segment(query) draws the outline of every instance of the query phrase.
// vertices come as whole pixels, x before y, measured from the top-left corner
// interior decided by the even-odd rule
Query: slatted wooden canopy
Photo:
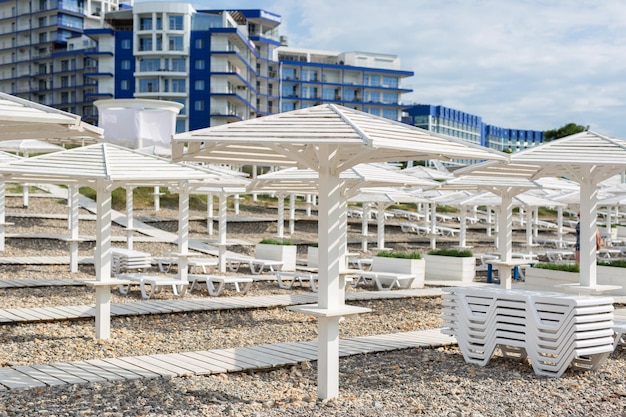
[[[67,142],[78,141],[84,143],[92,143],[101,139],[103,132],[100,128],[82,122],[79,116],[4,93],[0,93],[0,141],[23,139],[37,139],[57,142]]]
[[[342,192],[340,173],[358,164],[367,163],[438,159],[509,160],[507,155],[457,139],[446,137],[405,124],[334,104],[325,104],[317,106],[174,135],[172,143],[172,156],[175,161],[184,160],[192,161],[307,168],[318,173],[318,206],[319,270],[318,305],[301,307],[297,310],[318,317],[318,344],[319,348],[318,367],[318,397],[327,399],[338,396],[338,361],[339,319],[343,316],[360,313],[367,310],[345,304],[341,274],[347,231],[343,219],[347,202]]]

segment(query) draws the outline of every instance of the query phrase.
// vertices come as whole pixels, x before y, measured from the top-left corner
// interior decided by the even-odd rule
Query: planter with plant
[[[579,265],[573,264],[537,263],[531,268],[526,268],[524,288],[528,290],[549,291],[559,291],[558,285],[565,284],[575,284],[580,282]],[[613,261],[601,261],[597,263],[596,272],[596,281],[598,285],[613,285],[622,286],[622,289],[611,291],[609,295],[626,295],[626,288],[623,287],[626,283],[626,261],[622,260],[615,260]]]
[[[426,278],[429,280],[441,280],[450,281],[471,282],[475,279],[476,273],[476,259],[471,251],[467,250],[449,249],[439,249],[428,252],[424,257],[426,265]]]
[[[297,252],[297,246],[288,240],[270,239],[263,239],[255,246],[255,257],[259,259],[263,259],[280,261],[283,263],[282,270],[285,271],[295,271]]]
[[[423,288],[425,277],[425,262],[420,253],[416,251],[412,252],[381,251],[372,257],[372,263],[371,270],[375,272],[385,272],[414,275],[415,277],[411,284],[411,288]]]
[[[319,265],[319,256],[318,245],[317,243],[313,243],[308,246],[307,247],[307,265],[308,267],[317,268]]]

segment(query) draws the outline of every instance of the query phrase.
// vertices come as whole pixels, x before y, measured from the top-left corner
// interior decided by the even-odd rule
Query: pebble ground
[[[340,393],[338,399],[317,400],[317,369],[314,361],[268,371],[88,384],[0,392],[0,416],[371,416],[452,416],[456,417],[519,416],[537,417],[552,416],[626,416],[626,351],[620,349],[612,354],[600,370],[593,372],[567,372],[561,379],[537,377],[528,362],[506,359],[498,354],[484,367],[466,364],[457,347],[430,349],[411,349],[341,358],[340,363]],[[67,362],[87,359],[236,347],[256,344],[316,339],[316,320],[279,308],[202,312],[112,319],[112,338],[108,341],[95,341],[93,320],[81,320],[3,326],[0,335],[0,366]],[[354,303],[373,309],[371,313],[346,320],[341,326],[341,337],[388,333],[440,327],[440,297],[428,297]],[[81,287],[1,289],[0,308],[64,305],[93,304],[93,292]],[[0,279],[93,277],[93,268],[83,265],[78,273],[71,274],[63,267],[5,266],[0,269]],[[8,239],[4,256],[67,255],[68,246],[51,239]],[[7,233],[67,233],[65,221],[21,218],[8,219],[16,224],[7,228]],[[28,212],[39,213],[65,212],[64,203],[52,199],[31,197]],[[256,242],[259,236],[271,237],[275,231],[270,224],[262,230],[233,230],[230,236]],[[173,252],[171,244],[137,243],[135,248],[155,254]],[[315,224],[311,223],[296,231],[295,241],[315,241]],[[281,292],[274,283],[255,283],[250,296]],[[7,213],[26,211],[20,205],[22,199],[8,198]],[[206,236],[205,223],[192,220],[192,236]],[[95,234],[95,222],[81,221],[81,235]],[[114,295],[114,302],[141,301],[138,294],[127,296]],[[157,214],[146,209],[145,216],[176,216],[165,208]],[[176,221],[158,223],[159,227],[176,232]],[[94,243],[81,245],[81,254],[90,255]],[[254,215],[272,216],[272,211],[255,210]],[[206,291],[197,291],[187,297],[207,297]],[[410,249],[427,249],[411,243],[403,244]],[[165,291],[156,296],[168,299],[172,295]],[[356,239],[361,229],[355,226],[352,236]],[[114,233],[123,236],[123,230],[115,226]],[[249,247],[234,248],[246,253]]]

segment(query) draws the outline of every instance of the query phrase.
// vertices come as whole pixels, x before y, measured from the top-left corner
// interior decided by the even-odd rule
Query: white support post
[[[226,242],[227,220],[227,196],[224,192],[219,194],[218,209],[219,213],[218,232],[218,239],[219,261],[219,271],[223,273],[226,272]]]
[[[385,246],[385,213],[386,203],[378,203],[377,206],[377,246],[378,250],[384,250]]]
[[[234,212],[235,215],[239,215],[240,213],[240,196],[239,194],[235,194],[233,198]]]
[[[127,247],[129,250],[133,250],[134,242],[133,243],[134,232],[133,209],[133,193],[134,187],[129,184],[126,188],[126,213],[127,223],[126,227],[127,243]]]
[[[533,235],[536,239],[538,237],[539,227],[539,216],[538,207],[535,207],[533,211],[533,220],[534,218],[533,226]]]
[[[278,216],[277,223],[277,235],[280,239],[284,237],[284,194],[281,193],[277,193],[276,197],[278,201],[277,218]]]
[[[363,203],[362,210],[363,213],[362,218],[362,252],[367,252],[368,248],[368,221],[370,213],[370,203]]]
[[[289,234],[292,235],[295,233],[295,205],[296,195],[292,193],[291,195],[290,193],[289,208]]]
[[[321,309],[336,310],[344,303],[340,298],[340,281],[339,277],[341,256],[344,249],[340,226],[341,216],[339,212],[341,205],[340,181],[338,176],[331,175],[327,169],[319,171],[319,220],[318,225],[319,247],[319,275],[318,304]],[[326,317],[322,316],[318,318],[318,396],[323,399],[338,397],[339,391],[339,317],[335,316]]]
[[[306,197],[306,216],[309,217],[312,215],[312,196],[309,194],[307,194]]]
[[[187,181],[181,181],[179,184],[179,203],[178,234],[178,249],[179,253],[178,274],[178,279],[182,282],[187,282],[188,266],[189,238],[189,185]]]
[[[253,165],[252,168],[252,178],[253,180],[257,178],[257,165]],[[255,203],[258,200],[257,193],[253,193],[252,195],[252,199]]]
[[[96,230],[98,237],[96,240],[95,259],[96,281],[104,281],[111,278],[111,221],[112,217],[111,202],[111,185],[103,181],[98,181],[97,188],[97,207]],[[106,340],[110,339],[110,312],[111,290],[107,284],[103,286],[96,286],[96,303],[95,316],[96,338]]]
[[[536,227],[537,223],[533,221],[533,214],[531,210],[530,209],[526,211],[526,230],[525,228],[526,245],[529,250],[531,250],[533,241],[534,229]]]
[[[563,230],[563,208],[564,207],[560,206],[557,209],[557,232],[558,242],[557,247],[561,249],[564,245],[563,238],[564,235]]]
[[[5,238],[6,232],[5,234],[6,220],[6,208],[5,210],[6,202],[6,183],[4,180],[0,180],[0,252],[3,252],[5,249]]]
[[[501,196],[500,214],[498,216],[498,246],[500,254],[500,260],[506,262],[510,262],[512,258],[512,226],[513,212],[512,214],[513,205],[512,200],[515,193],[504,191]],[[512,269],[506,266],[502,266],[499,271],[500,277],[500,286],[506,289],[510,289],[512,286]]]
[[[211,236],[213,235],[214,231],[214,207],[213,194],[208,193],[207,198],[207,233]]]
[[[466,246],[467,238],[466,239],[467,233],[467,208],[464,204],[460,208],[460,222],[459,243],[459,247],[464,247]]]
[[[154,186],[153,200],[154,204],[154,210],[156,211],[160,211],[160,187],[158,186]]]
[[[431,211],[430,219],[430,223],[429,227],[430,233],[430,249],[435,250],[436,248],[436,226],[437,222],[436,211],[436,202],[435,204],[434,202],[430,204],[430,213]]]
[[[492,215],[492,211],[491,207],[488,206],[486,210],[487,212],[487,216],[486,220],[487,226],[486,233],[488,237],[491,237],[492,235],[492,224],[493,220]]]
[[[69,211],[70,235],[70,273],[78,272],[79,242],[79,186],[76,184],[71,184],[68,191],[70,204]]]
[[[596,232],[597,228],[596,224],[597,214],[597,188],[595,184],[584,181],[580,183],[580,283],[581,286],[594,288],[597,286],[596,243]]]

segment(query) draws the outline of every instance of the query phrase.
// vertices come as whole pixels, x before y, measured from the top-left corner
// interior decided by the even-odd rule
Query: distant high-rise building
[[[402,80],[414,74],[400,69],[399,57],[385,54],[354,52],[334,52],[290,48],[285,37],[279,35],[280,15],[263,10],[197,10],[188,2],[139,2],[116,0],[0,0],[0,90],[37,102],[80,115],[87,121],[97,124],[97,110],[93,104],[95,100],[107,98],[143,98],[175,101],[184,105],[177,118],[176,131],[181,132],[326,103],[336,103],[395,120],[401,120],[402,111],[401,96],[412,91],[402,87]]]
[[[438,105],[418,104],[405,109],[403,118],[404,122],[427,130],[462,139],[475,144],[506,152],[514,152],[535,146],[543,142],[543,131],[505,128],[492,125],[483,122],[482,117],[470,114],[454,109]],[[460,164],[471,163],[471,161],[455,161]]]

